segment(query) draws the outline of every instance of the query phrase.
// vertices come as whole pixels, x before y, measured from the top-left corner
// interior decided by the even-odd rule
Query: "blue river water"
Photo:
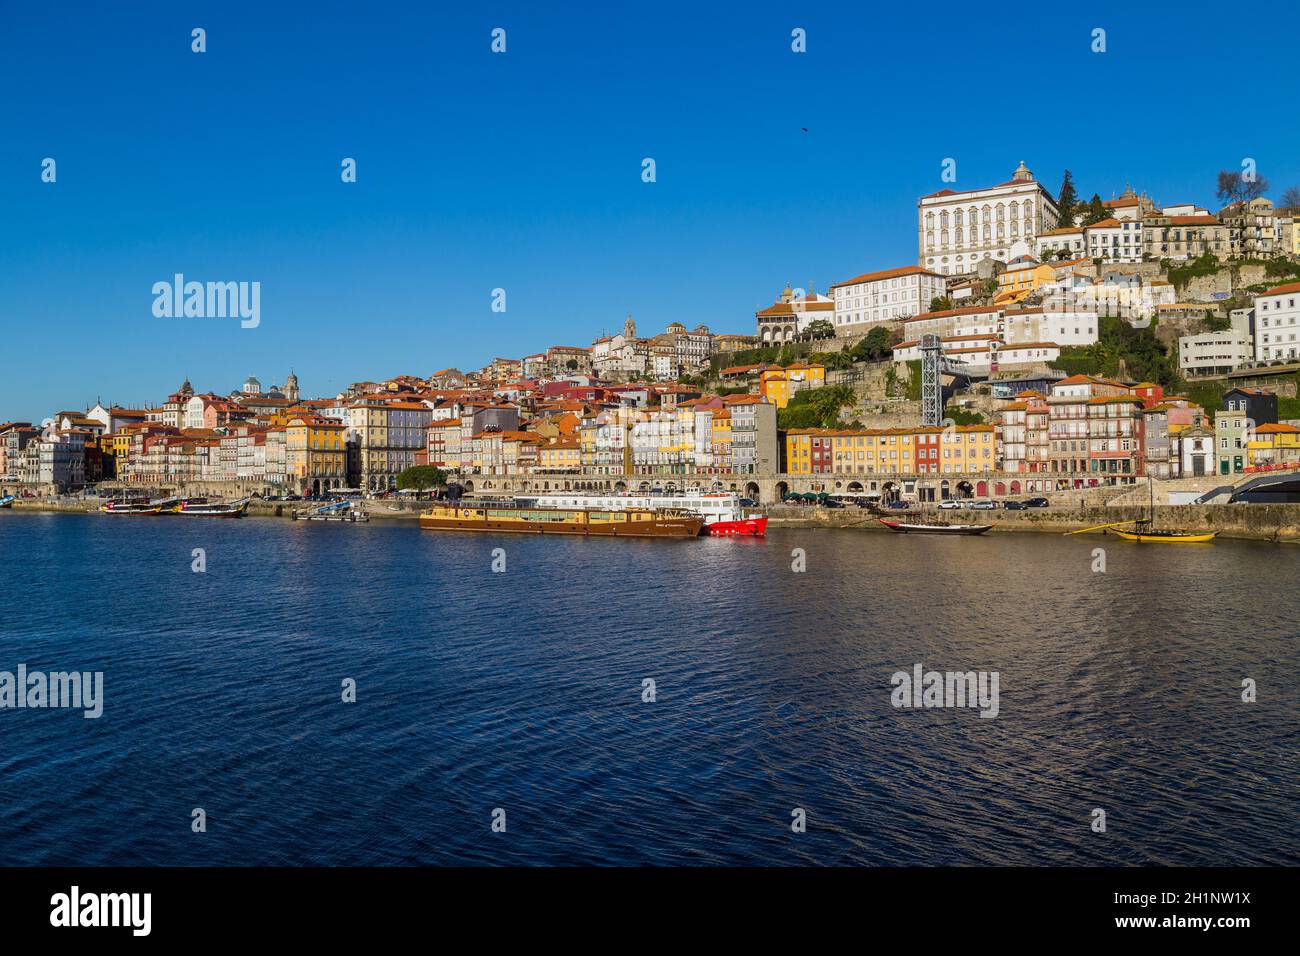
[[[0,514],[0,671],[102,671],[105,702],[98,720],[71,709],[0,708],[0,841],[6,865],[389,864],[1075,865],[1300,863],[1300,621],[1295,613],[1300,549],[1226,540],[1207,546],[1143,546],[1101,536],[1013,535],[943,539],[847,531],[774,530],[763,540],[627,541],[435,534],[397,520],[356,526],[259,520]],[[891,674],[923,668],[999,673],[998,716],[967,708],[895,708]],[[1258,700],[1242,702],[1243,678],[1256,682]],[[342,702],[344,680],[356,681],[356,703]],[[194,809],[206,812],[206,832],[192,832]],[[204,549],[206,572],[193,572],[193,549]],[[505,571],[493,572],[494,548],[504,549]],[[801,548],[806,571],[791,570]]]

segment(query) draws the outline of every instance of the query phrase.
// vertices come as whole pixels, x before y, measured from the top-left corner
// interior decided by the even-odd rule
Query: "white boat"
[[[593,495],[562,492],[513,496],[519,507],[531,508],[580,509],[599,511],[621,511],[629,509],[682,510],[695,513],[704,518],[703,534],[713,535],[762,536],[765,532],[768,518],[760,514],[746,515],[738,494],[731,492],[709,493],[689,493],[678,495],[631,493],[619,495]]]
[[[0,508],[10,508],[16,499],[16,496],[10,495],[6,495],[4,496],[0,496]]]

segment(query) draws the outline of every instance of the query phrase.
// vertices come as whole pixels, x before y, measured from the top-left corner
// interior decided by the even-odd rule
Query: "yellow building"
[[[563,439],[552,443],[539,446],[537,450],[537,469],[543,472],[578,472],[582,465],[582,452],[580,442],[576,439]]]
[[[1247,464],[1252,467],[1261,465],[1293,463],[1300,462],[1300,428],[1286,424],[1270,423],[1259,425],[1247,431]]]
[[[991,425],[967,425],[951,427],[942,430],[940,445],[940,474],[978,474],[997,470],[996,429]]]
[[[783,368],[777,365],[764,366],[759,375],[759,384],[760,394],[779,408],[786,407],[795,393],[806,388],[819,388],[825,385],[825,367],[819,364],[795,363]]]
[[[1029,259],[1012,261],[998,277],[998,294],[1009,293],[1032,292],[1056,280],[1056,271],[1052,266]]]
[[[285,462],[288,484],[301,492],[318,493],[323,490],[345,487],[346,481],[347,455],[345,437],[346,428],[341,422],[314,416],[301,416],[290,419],[285,428]]]

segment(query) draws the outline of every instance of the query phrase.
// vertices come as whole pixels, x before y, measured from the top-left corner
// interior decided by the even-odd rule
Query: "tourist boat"
[[[685,538],[699,536],[705,519],[697,514],[674,508],[627,507],[620,509],[529,507],[511,501],[493,502],[461,501],[453,504],[437,505],[420,516],[420,528],[432,530],[596,536]]]
[[[948,523],[936,521],[924,522],[909,522],[880,518],[880,523],[891,530],[900,533],[933,534],[966,535],[979,535],[991,530],[992,524],[981,525]]]
[[[175,509],[175,513],[184,515],[229,518],[237,518],[243,516],[248,506],[248,499],[242,499],[234,502],[214,501],[201,498],[184,500]]]
[[[0,508],[10,508],[16,499],[16,497],[12,495],[6,495],[4,496],[0,496]]]
[[[602,511],[649,510],[677,510],[695,513],[703,518],[703,533],[712,536],[764,536],[769,518],[760,514],[746,514],[738,495],[733,492],[715,493],[689,493],[678,495],[662,495],[637,493],[618,495],[590,495],[566,493],[515,496],[514,500],[519,507],[532,508],[583,509]]]
[[[370,516],[359,503],[348,500],[332,502],[313,508],[297,511],[293,516],[295,520],[329,521],[352,522],[368,522]]]
[[[116,500],[107,502],[100,507],[101,512],[107,514],[140,516],[141,515],[159,515],[162,511],[162,505],[145,500]]]

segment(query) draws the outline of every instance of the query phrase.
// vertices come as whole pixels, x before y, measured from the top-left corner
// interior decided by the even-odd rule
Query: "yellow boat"
[[[1114,533],[1125,540],[1153,543],[1201,543],[1208,542],[1214,539],[1218,532],[1200,532],[1164,529],[1140,528],[1131,531],[1113,528]],[[1133,522],[1140,525],[1145,522]]]
[[[504,532],[542,534],[574,534],[588,536],[689,538],[698,536],[703,526],[704,516],[675,509],[633,508],[615,511],[575,509],[521,508],[512,503],[474,501],[435,506],[419,516],[422,529],[479,532]]]
[[[1149,501],[1147,518],[1112,523],[1066,532],[1065,535],[1084,534],[1097,531],[1104,533],[1112,531],[1122,539],[1148,543],[1204,543],[1212,541],[1218,533],[1214,531],[1195,531],[1154,528],[1155,513],[1153,480],[1148,475]],[[1126,526],[1132,526],[1131,530],[1121,530]]]

